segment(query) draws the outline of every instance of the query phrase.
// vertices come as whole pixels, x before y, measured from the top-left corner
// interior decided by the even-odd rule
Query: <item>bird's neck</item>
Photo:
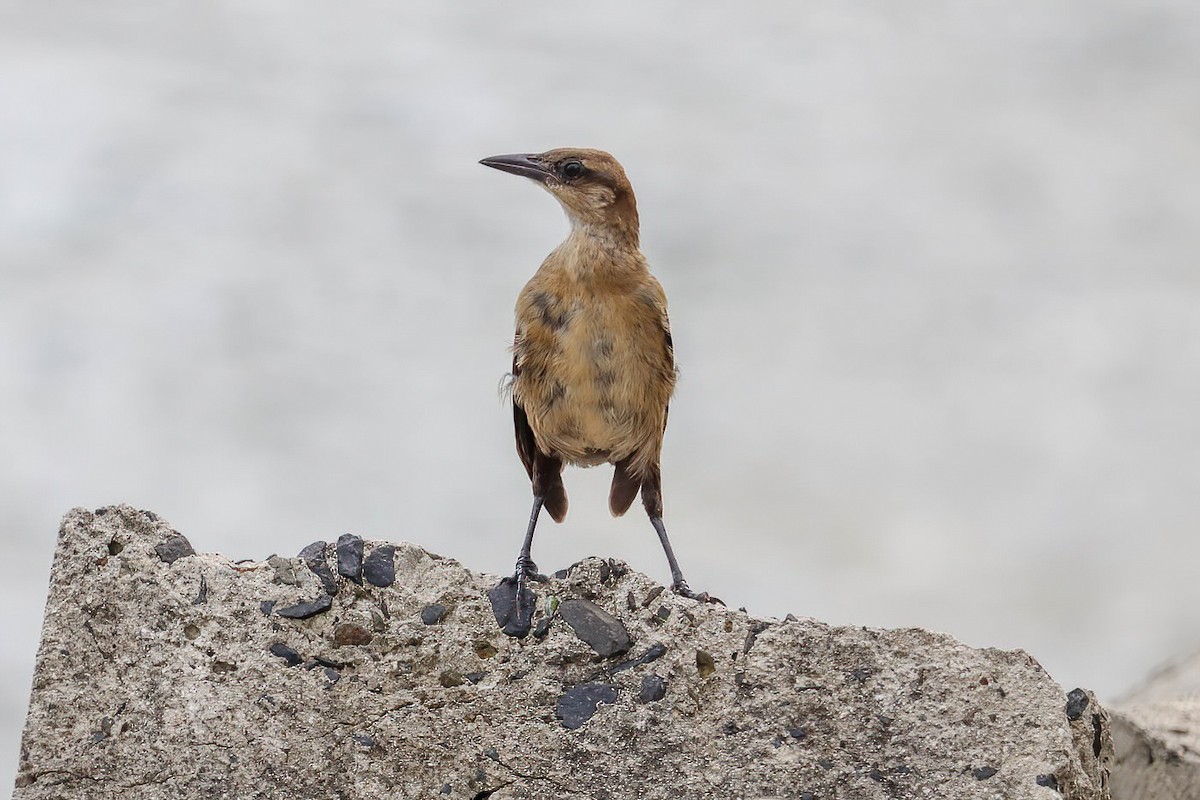
[[[632,228],[608,224],[591,224],[573,219],[570,233],[557,250],[559,264],[577,279],[584,280],[637,272],[643,272],[647,270],[644,258],[640,252],[636,222]]]

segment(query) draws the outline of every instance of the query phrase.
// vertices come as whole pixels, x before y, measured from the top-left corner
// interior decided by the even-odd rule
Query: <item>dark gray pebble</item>
[[[448,795],[452,793],[452,786],[447,783],[442,786],[439,794]]]
[[[270,646],[269,650],[272,655],[282,658],[286,661],[288,666],[296,666],[300,664],[303,659],[297,651],[285,644],[277,643]]]
[[[487,592],[497,624],[506,635],[522,639],[530,632],[533,611],[536,604],[536,595],[526,587],[520,602],[518,603],[516,583],[511,577],[504,577],[498,584]]]
[[[328,595],[336,595],[338,590],[336,580],[326,560],[325,555],[327,544],[323,541],[318,541],[310,544],[301,550],[299,556],[320,581],[323,589]]]
[[[355,733],[351,735],[352,740],[361,746],[368,749],[375,747],[376,741],[374,738],[366,734]]]
[[[434,625],[439,623],[445,616],[447,609],[444,605],[438,604],[432,604],[422,608],[421,615],[422,622],[426,625]]]
[[[472,684],[477,684],[485,677],[485,673],[481,672],[472,672],[464,675],[463,677]]]
[[[336,546],[338,573],[344,577],[358,584],[362,584],[363,566],[363,554],[364,544],[361,538],[353,534],[347,533],[339,537]]]
[[[271,614],[277,601],[271,600],[269,601],[260,601],[260,611],[263,615],[268,616]]]
[[[341,676],[339,672],[332,668],[326,667],[324,670],[324,674],[326,678],[332,685],[339,681]]]
[[[1047,787],[1054,790],[1058,790],[1058,783],[1056,777],[1052,774],[1041,774],[1036,777],[1036,781],[1037,785]]]
[[[163,562],[170,564],[181,558],[194,555],[195,551],[188,540],[182,534],[176,534],[155,546],[156,553]]]
[[[788,732],[791,737],[798,740],[806,738],[807,734],[806,730],[801,727],[793,727]]]
[[[336,595],[338,590],[337,582],[327,562],[323,560],[315,560],[307,563],[309,569],[317,576],[321,583],[323,591],[330,595]]]
[[[552,616],[543,616],[539,621],[533,632],[533,636],[538,639],[544,639],[548,634],[553,623],[554,617]]]
[[[342,669],[345,665],[345,663],[332,660],[318,655],[313,660],[319,665],[337,670]]]
[[[662,643],[656,642],[648,648],[646,652],[639,657],[625,661],[611,669],[610,672],[614,674],[627,669],[651,663],[661,657],[667,652],[667,648]]]
[[[647,664],[652,662],[663,656],[667,651],[666,645],[658,642],[655,642],[638,661],[642,664]]]
[[[653,674],[644,676],[638,696],[638,701],[643,704],[660,700],[665,697],[666,689],[666,681],[661,677]]]
[[[201,575],[197,595],[192,602],[193,605],[198,605],[207,603],[208,597],[208,587],[205,575]]]
[[[616,686],[608,684],[583,684],[566,691],[558,700],[556,706],[556,714],[566,729],[571,730],[579,728],[594,715],[601,704],[610,704],[616,701],[618,692]]]
[[[1089,701],[1086,692],[1079,687],[1070,691],[1067,696],[1066,711],[1066,715],[1069,720],[1076,720],[1080,718],[1089,705]]]
[[[302,559],[306,562],[310,562],[319,560],[323,561],[325,558],[325,551],[327,544],[325,541],[316,541],[306,546],[299,552],[298,557]]]
[[[559,605],[559,613],[570,626],[578,637],[589,645],[601,656],[607,658],[627,651],[633,643],[623,624],[615,617],[594,603],[586,600],[566,600]]]
[[[280,609],[276,612],[279,616],[291,619],[306,619],[315,615],[329,610],[332,605],[332,597],[328,594],[323,594],[313,601],[300,603]]]
[[[973,769],[972,774],[976,780],[980,781],[988,779],[995,775],[998,771],[994,768],[989,766],[984,766]]]
[[[395,548],[390,545],[384,545],[376,548],[368,555],[363,563],[362,573],[368,582],[377,587],[384,588],[391,586],[395,581],[395,571],[394,558]]]

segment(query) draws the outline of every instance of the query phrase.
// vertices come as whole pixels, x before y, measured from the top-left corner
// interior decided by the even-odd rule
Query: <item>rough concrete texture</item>
[[[1105,798],[1110,744],[1106,714],[1086,692],[1064,693],[1028,654],[976,649],[931,631],[833,627],[811,620],[769,620],[676,597],[618,562],[589,559],[539,586],[535,633],[520,641],[499,633],[485,592],[496,580],[413,546],[365,542],[365,559],[389,559],[396,582],[384,588],[345,577],[333,545],[306,550],[306,558],[237,563],[216,555],[180,555],[168,564],[154,549],[179,534],[150,512],[122,506],[69,513],[62,524],[19,767],[17,800],[40,798],[711,798]],[[571,608],[580,629],[608,628],[607,617],[589,625],[586,615],[597,607],[626,627],[631,646],[604,659],[556,614],[546,623],[551,600],[588,600]],[[323,554],[339,577],[329,608],[302,619],[282,618],[275,609],[302,606],[329,595],[310,563]]]
[[[1200,796],[1200,653],[1166,664],[1115,707],[1112,716],[1112,730],[1116,753],[1116,763],[1112,779],[1112,793],[1115,800],[1194,800]]]

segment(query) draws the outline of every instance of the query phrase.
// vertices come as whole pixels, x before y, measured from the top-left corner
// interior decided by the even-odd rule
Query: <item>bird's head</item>
[[[488,157],[479,161],[483,165],[528,178],[540,184],[558,199],[573,226],[620,234],[631,238],[636,246],[638,233],[638,214],[633,190],[620,163],[607,152],[593,149],[561,148],[538,154],[517,154]]]

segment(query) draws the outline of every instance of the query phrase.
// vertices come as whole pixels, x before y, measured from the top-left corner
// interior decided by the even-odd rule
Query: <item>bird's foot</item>
[[[704,592],[697,593],[690,589],[686,581],[682,580],[678,580],[672,584],[671,590],[676,594],[699,602],[706,603],[726,605],[721,599]]]
[[[504,634],[518,638],[524,638],[531,630],[533,613],[536,606],[537,596],[527,585],[529,581],[547,582],[548,578],[538,572],[536,564],[530,558],[524,557],[518,559],[514,576],[504,578],[488,592],[496,622]]]
[[[522,558],[518,557],[514,577],[524,587],[526,581],[530,580],[541,583],[545,583],[549,580],[547,576],[538,572],[537,566],[529,557]]]
[[[533,612],[536,606],[537,596],[526,587],[522,576],[511,576],[504,578],[489,591],[488,595],[496,621],[504,634],[517,638],[523,638],[530,632]]]

